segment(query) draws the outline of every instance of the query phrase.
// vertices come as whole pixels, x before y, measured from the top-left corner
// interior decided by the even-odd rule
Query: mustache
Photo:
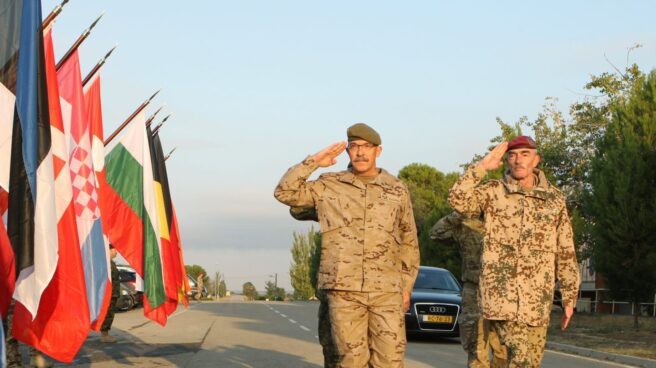
[[[357,157],[352,161],[355,162],[368,162],[369,160],[368,158],[364,157]]]

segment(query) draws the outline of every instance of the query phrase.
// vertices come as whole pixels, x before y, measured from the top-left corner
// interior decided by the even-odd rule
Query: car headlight
[[[128,295],[128,291],[126,290],[121,290],[121,295]]]

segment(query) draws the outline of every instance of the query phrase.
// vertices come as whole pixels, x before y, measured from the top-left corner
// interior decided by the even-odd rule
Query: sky
[[[410,163],[428,164],[443,172],[461,171],[460,165],[488,148],[490,139],[499,134],[496,117],[512,123],[522,116],[535,119],[549,96],[558,99],[557,106],[566,113],[569,105],[591,93],[583,88],[591,76],[627,66],[627,49],[638,43],[643,46],[628,55],[628,60],[647,72],[656,66],[656,33],[652,24],[656,6],[652,1],[553,1],[540,3],[521,1],[236,1],[70,0],[52,28],[56,55],[60,58],[79,35],[103,10],[105,15],[79,50],[83,76],[115,43],[119,46],[102,70],[102,98],[106,137],[143,101],[159,88],[163,90],[146,110],[148,116],[165,103],[156,123],[167,114],[173,114],[160,133],[165,151],[178,147],[167,163],[172,197],[179,216],[185,263],[202,265],[210,274],[223,273],[229,290],[241,290],[243,282],[250,281],[260,290],[277,275],[278,285],[292,292],[289,273],[293,232],[306,233],[312,224],[293,221],[286,207],[273,199],[273,190],[286,169],[334,142],[345,140],[346,128],[356,122],[366,122],[380,133],[384,150],[377,164],[394,174]],[[59,1],[42,0],[44,17]],[[343,154],[332,171],[346,167],[349,159]]]

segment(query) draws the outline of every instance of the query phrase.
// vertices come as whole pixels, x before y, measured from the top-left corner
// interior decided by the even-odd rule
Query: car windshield
[[[430,289],[437,290],[460,291],[459,285],[450,272],[444,270],[430,269],[420,269],[414,286],[415,289]]]

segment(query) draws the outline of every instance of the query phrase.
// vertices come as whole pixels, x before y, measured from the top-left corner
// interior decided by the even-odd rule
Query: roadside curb
[[[546,342],[546,349],[567,353],[583,356],[599,360],[607,361],[639,367],[648,368],[656,368],[656,360],[649,359],[617,354],[609,353],[570,345],[552,342]]]

